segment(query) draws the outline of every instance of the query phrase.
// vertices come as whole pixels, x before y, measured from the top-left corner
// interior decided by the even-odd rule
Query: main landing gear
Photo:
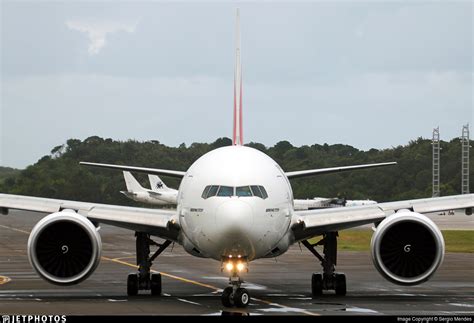
[[[313,273],[311,283],[313,296],[320,296],[323,294],[323,290],[335,290],[336,295],[341,296],[346,295],[346,278],[344,274],[335,272],[335,266],[337,263],[337,240],[338,232],[329,232],[324,234],[322,239],[318,242],[314,244],[310,244],[307,240],[302,241],[302,244],[312,252],[320,261],[323,268],[323,273]],[[317,246],[323,245],[323,256],[321,256],[315,248]]]
[[[161,295],[162,288],[161,275],[160,273],[150,273],[151,266],[156,257],[162,253],[172,242],[167,239],[163,244],[159,244],[150,239],[150,235],[145,233],[136,232],[136,246],[137,264],[139,268],[137,273],[132,273],[128,275],[127,284],[127,292],[128,296],[136,296],[139,290],[151,290],[151,295],[156,296]],[[150,245],[158,246],[158,250],[150,257]]]
[[[225,288],[221,296],[221,299],[223,306],[228,307],[236,306],[242,308],[248,306],[250,299],[250,295],[247,289],[240,287],[243,282],[239,274],[244,271],[248,271],[247,262],[246,260],[239,257],[235,258],[230,257],[222,261],[224,262],[222,268],[230,272],[229,284],[232,285]]]

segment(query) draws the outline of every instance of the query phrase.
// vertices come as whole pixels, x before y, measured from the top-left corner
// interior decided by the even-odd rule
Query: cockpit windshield
[[[251,191],[249,186],[241,186],[236,188],[236,194],[239,198],[240,197],[252,196],[252,191]]]
[[[234,195],[234,189],[233,187],[225,186],[220,186],[219,190],[218,191],[217,196],[222,196],[229,197]]]
[[[269,196],[263,186],[254,185],[234,187],[226,186],[213,185],[209,185],[204,188],[202,195],[202,198],[205,199],[215,196],[224,197],[229,197],[233,196],[242,197],[252,197],[252,196],[261,198],[265,199]]]

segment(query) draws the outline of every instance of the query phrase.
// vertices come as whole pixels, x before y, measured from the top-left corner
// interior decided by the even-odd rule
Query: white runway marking
[[[256,310],[268,313],[287,313],[291,312],[298,313],[307,313],[307,311],[303,309],[291,307],[277,307],[279,308],[274,308],[258,309]]]
[[[250,290],[266,290],[267,288],[267,287],[262,285],[251,283],[244,283],[243,282],[242,287],[246,288]]]
[[[399,293],[397,294],[393,294],[393,296],[401,296],[416,297],[423,297],[428,295],[420,294],[413,294],[403,293]]]
[[[449,305],[461,307],[465,307],[474,308],[474,305],[472,304],[455,303],[449,303]]]
[[[345,311],[348,312],[366,313],[372,313],[376,314],[380,312],[378,312],[370,309],[354,307],[349,307],[351,308],[346,308]]]
[[[201,304],[184,299],[178,298],[177,298],[179,301],[195,305],[202,306]]]

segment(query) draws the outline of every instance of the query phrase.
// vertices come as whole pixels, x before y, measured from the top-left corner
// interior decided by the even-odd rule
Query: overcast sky
[[[295,145],[345,143],[361,149],[389,148],[419,137],[430,137],[433,128],[439,125],[442,139],[449,140],[460,135],[462,125],[473,121],[473,2],[403,2],[243,2],[186,2],[177,4],[158,2],[77,2],[5,1],[1,0],[1,56],[0,165],[24,168],[70,138],[84,139],[92,135],[116,139],[158,140],[167,145],[176,146],[182,143],[211,142],[220,137],[232,135],[235,7],[241,7],[243,80],[244,142],[255,141],[269,146],[286,139]]]

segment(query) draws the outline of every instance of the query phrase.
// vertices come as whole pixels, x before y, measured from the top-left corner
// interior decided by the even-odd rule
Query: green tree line
[[[21,171],[15,171],[0,168],[0,192],[6,193],[104,203],[127,205],[135,204],[118,192],[125,189],[122,172],[80,166],[78,161],[86,161],[180,170],[185,170],[202,155],[209,151],[219,147],[231,145],[230,138],[220,138],[212,143],[194,143],[189,146],[182,144],[178,147],[169,147],[155,140],[143,142],[133,140],[119,141],[92,136],[84,140],[70,139],[63,145],[55,147],[50,154],[43,157],[34,164]],[[340,196],[349,199],[373,199],[381,202],[403,199],[430,197],[432,193],[432,148],[430,140],[419,138],[405,145],[380,150],[374,149],[363,151],[348,145],[338,144],[331,145],[327,144],[295,147],[289,141],[281,141],[271,147],[252,142],[248,146],[261,150],[278,162],[285,171],[392,161],[398,162],[397,166],[324,175],[291,180],[295,198],[332,197]],[[441,195],[459,194],[461,190],[461,145],[459,139],[454,139],[449,142],[441,141]],[[163,177],[168,186],[177,188],[180,180]],[[145,174],[135,174],[144,187],[149,187]],[[473,181],[474,157],[470,165],[470,187],[474,188]]]
[[[20,170],[8,167],[4,167],[0,166],[0,183],[2,183],[6,178],[15,176],[16,175],[20,172]]]

